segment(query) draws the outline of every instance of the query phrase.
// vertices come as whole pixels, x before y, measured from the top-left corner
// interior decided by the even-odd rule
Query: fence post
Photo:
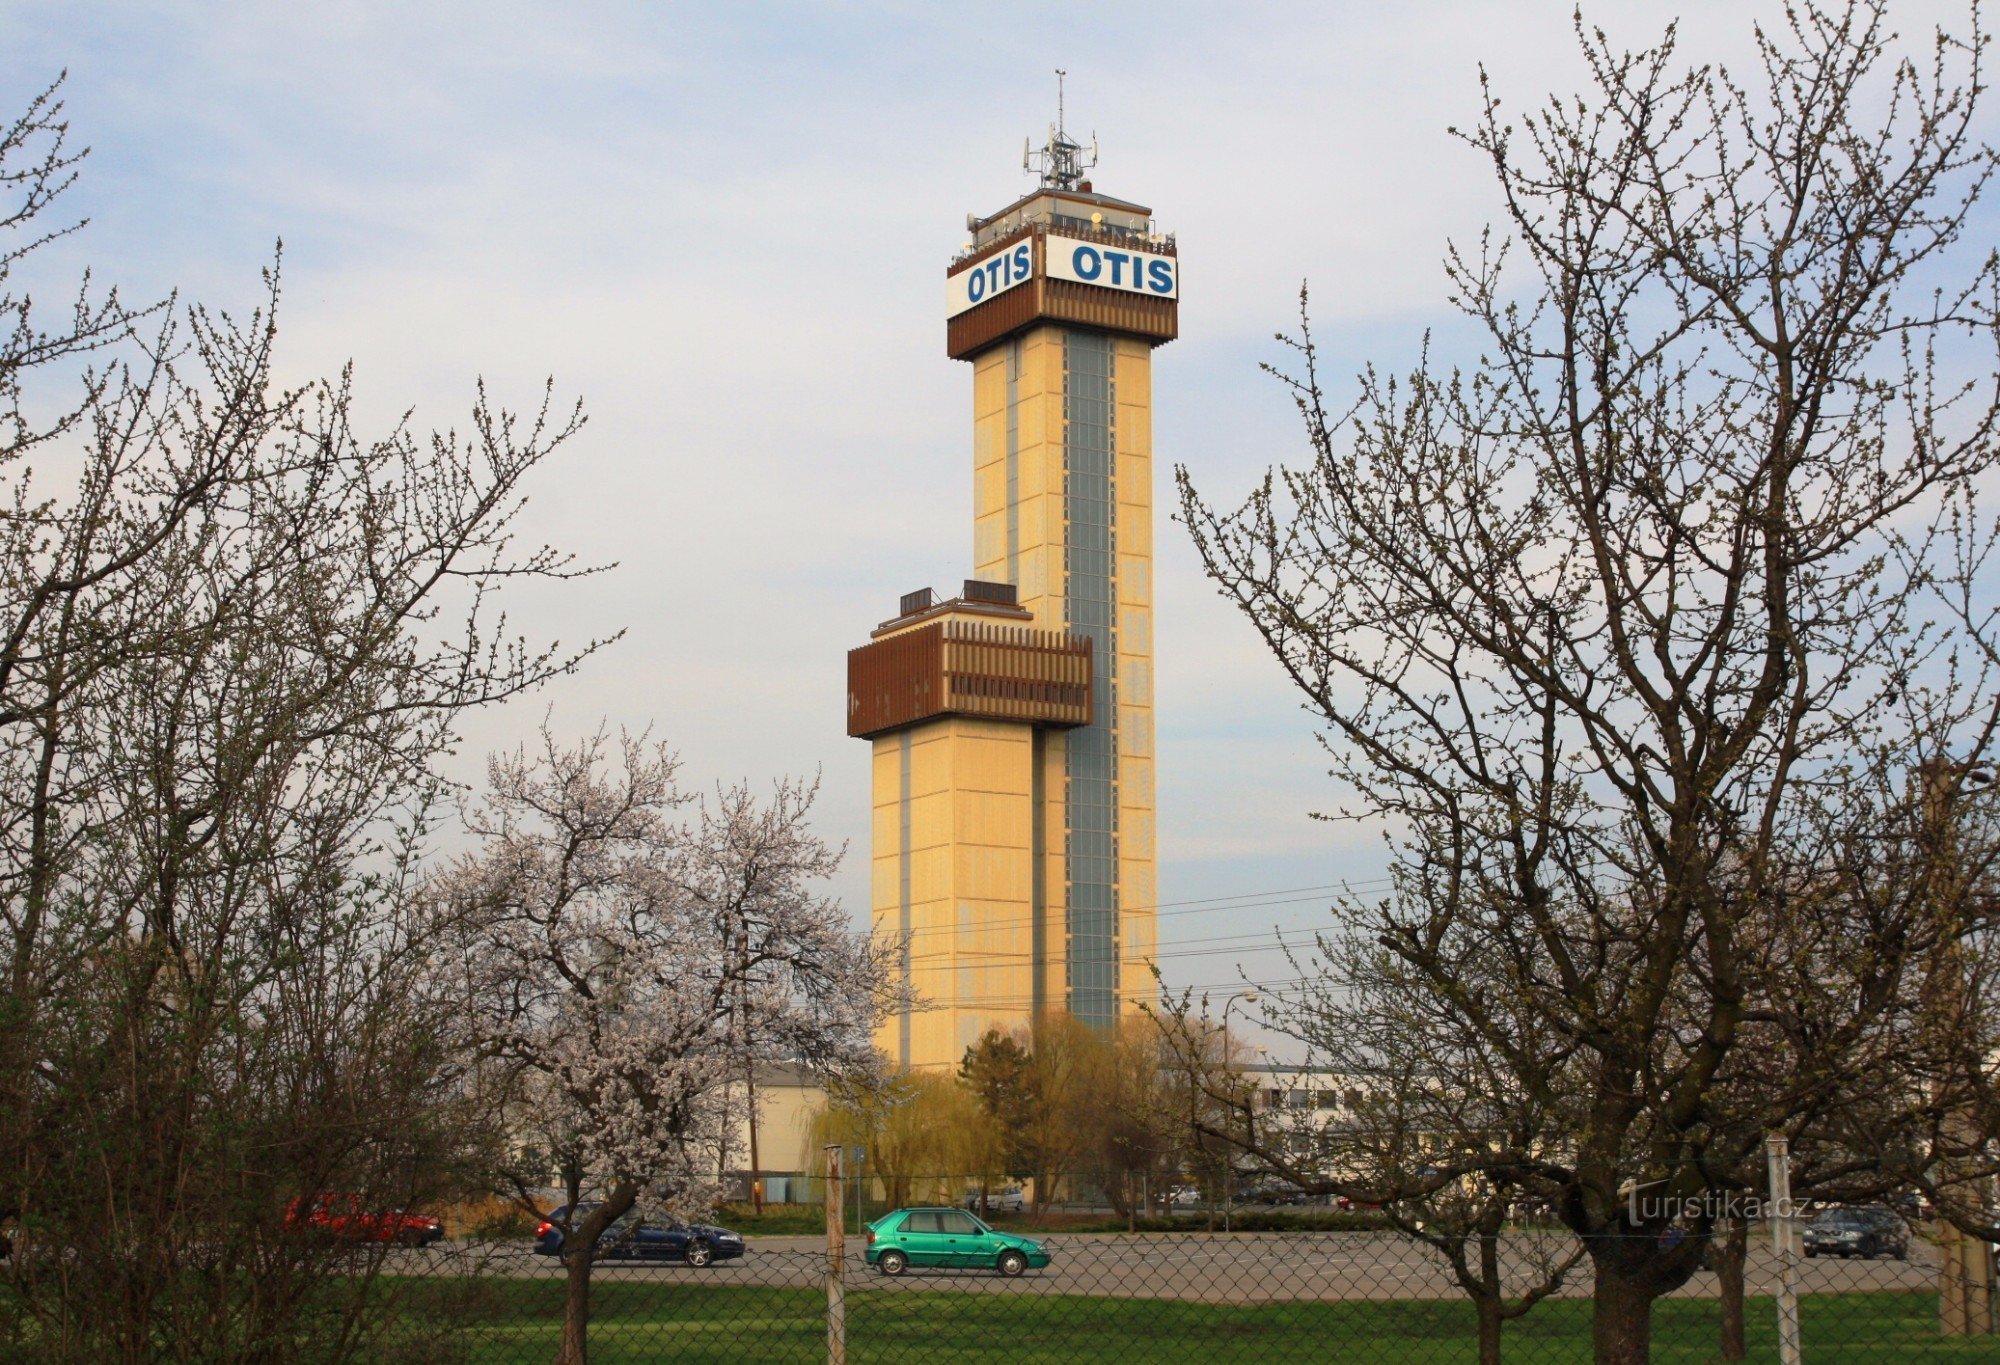
[[[865,1228],[864,1192],[865,1188],[865,1169],[866,1145],[855,1145],[851,1151],[856,1170],[851,1178],[855,1192],[856,1237],[862,1236]]]
[[[1943,1335],[1989,1335],[1994,1331],[1994,1256],[1984,1240],[1947,1223],[1940,1238],[1940,1328]]]
[[[844,1258],[844,1194],[842,1188],[842,1145],[835,1143],[823,1147],[827,1181],[825,1203],[827,1246],[826,1290],[827,1296],[827,1365],[845,1365]]]
[[[1782,1136],[1772,1136],[1767,1139],[1768,1200],[1767,1210],[1778,1260],[1780,1281],[1776,1302],[1780,1360],[1783,1365],[1800,1365],[1800,1333],[1797,1294],[1797,1251],[1796,1230],[1792,1222],[1788,1140]]]

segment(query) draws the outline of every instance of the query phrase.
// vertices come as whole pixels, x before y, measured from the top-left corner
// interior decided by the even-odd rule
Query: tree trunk
[[[1504,1288],[1499,1266],[1497,1226],[1488,1225],[1478,1239],[1481,1293],[1475,1299],[1477,1312],[1479,1360],[1480,1365],[1501,1365],[1502,1297]]]
[[[590,1310],[591,1276],[593,1252],[582,1252],[568,1258],[563,1336],[556,1365],[588,1365],[587,1333]]]
[[[1607,1257],[1597,1261],[1593,1302],[1593,1359],[1596,1365],[1649,1365],[1652,1295],[1641,1281],[1620,1273]]]
[[[1748,1223],[1742,1217],[1731,1217],[1725,1235],[1714,1244],[1719,1288],[1720,1310],[1720,1359],[1728,1363],[1746,1359],[1745,1294],[1745,1273],[1748,1244]]]
[[[1482,1296],[1474,1300],[1477,1315],[1478,1337],[1478,1358],[1481,1365],[1501,1365],[1502,1320],[1500,1303],[1494,1298]]]
[[[641,1186],[634,1180],[619,1179],[595,1208],[580,1222],[574,1217],[574,1200],[565,1237],[566,1284],[564,1330],[556,1365],[587,1365],[591,1275],[602,1235],[621,1217],[633,1208]]]

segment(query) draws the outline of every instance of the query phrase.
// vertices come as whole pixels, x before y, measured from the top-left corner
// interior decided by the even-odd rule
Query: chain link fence
[[[918,1250],[894,1218],[876,1220],[876,1238],[854,1236],[851,1203],[837,1244],[826,1232],[762,1236],[749,1218],[745,1253],[697,1266],[675,1257],[602,1257],[589,1278],[588,1357],[591,1362],[1203,1361],[1568,1362],[1593,1360],[1593,1261],[1566,1232],[1510,1227],[1468,1261],[1494,1271],[1512,1310],[1525,1286],[1555,1280],[1546,1297],[1501,1324],[1483,1355],[1476,1303],[1437,1251],[1390,1229],[1132,1232],[1049,1230],[1030,1214],[999,1214],[956,1241],[924,1222],[938,1244]],[[1768,1224],[1752,1228],[1740,1282],[1741,1357],[1729,1348],[1730,1295],[1707,1247],[1686,1282],[1653,1305],[1652,1361],[1884,1362],[1907,1358],[2000,1361],[2000,1336],[1945,1334],[1940,1318],[1955,1310],[1982,1328],[1992,1312],[1981,1286],[1949,1283],[1944,1253],[1920,1224],[1907,1243],[1790,1260],[1796,1348],[1782,1340],[1787,1266]],[[553,1363],[563,1346],[568,1265],[524,1237],[374,1251],[369,1259],[358,1359]],[[1037,1263],[1003,1274],[1002,1254],[1031,1242]],[[972,1219],[958,1208],[939,1228],[962,1230]],[[791,1210],[794,1229],[821,1211]],[[1287,1215],[1265,1210],[1258,1221],[1275,1225]]]

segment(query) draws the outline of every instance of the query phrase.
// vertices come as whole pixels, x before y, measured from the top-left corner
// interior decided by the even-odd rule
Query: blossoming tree
[[[569,1273],[561,1365],[587,1361],[591,1267],[618,1236],[603,1234],[633,1209],[696,1210],[711,1202],[729,1084],[759,1059],[786,1059],[827,1075],[866,1073],[877,1064],[869,1035],[894,1000],[889,945],[873,943],[818,886],[841,856],[808,828],[816,786],[784,780],[763,798],[743,784],[694,800],[676,786],[678,761],[666,748],[628,737],[615,744],[603,733],[567,748],[544,730],[539,752],[496,756],[489,764],[490,793],[470,819],[483,847],[455,863],[440,889],[456,905],[472,1042],[510,1080],[513,1097],[566,1129],[571,1190],[592,1200],[561,1219]]]

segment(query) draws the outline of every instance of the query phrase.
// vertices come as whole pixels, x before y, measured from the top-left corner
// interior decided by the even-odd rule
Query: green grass
[[[1471,1359],[1472,1313],[1463,1300],[1222,1305],[1157,1300],[999,1294],[970,1283],[962,1290],[866,1290],[847,1297],[849,1358],[853,1362],[932,1361],[1050,1365],[1079,1360],[1223,1363],[1302,1359],[1411,1365]],[[818,1290],[620,1282],[608,1276],[596,1286],[591,1358],[599,1365],[657,1360],[735,1362],[813,1361],[824,1358],[824,1294]],[[1937,1335],[1934,1294],[1886,1292],[1813,1297],[1804,1304],[1806,1359],[1816,1365],[1854,1365],[1911,1357],[1942,1361],[2000,1361],[2000,1340],[1944,1340]],[[561,1314],[561,1283],[526,1279],[498,1284],[464,1341],[470,1360],[552,1360]],[[1589,1361],[1589,1304],[1560,1300],[1544,1304],[1506,1329],[1506,1357],[1533,1365]],[[1692,1364],[1714,1359],[1716,1331],[1713,1301],[1667,1300],[1656,1309],[1654,1361]],[[1747,1307],[1752,1361],[1777,1361],[1772,1303],[1754,1298]]]

